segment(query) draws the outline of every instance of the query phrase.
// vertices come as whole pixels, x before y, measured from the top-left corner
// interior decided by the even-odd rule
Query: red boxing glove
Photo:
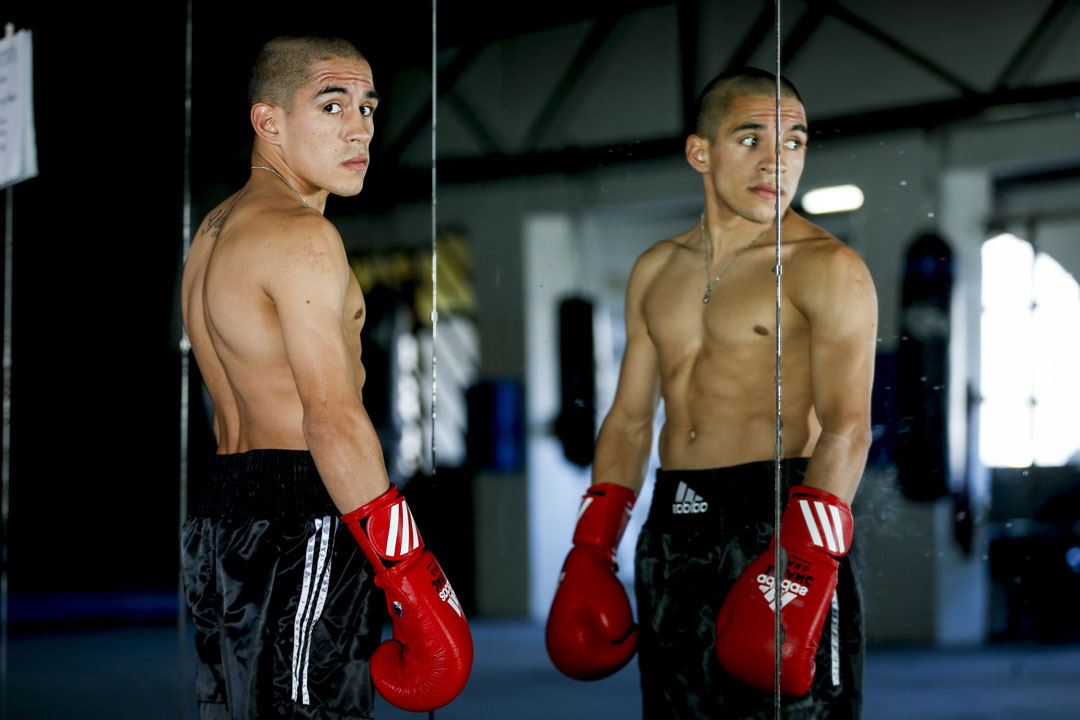
[[[391,485],[389,490],[374,500],[342,517],[375,569],[375,584],[385,592],[393,628],[393,637],[380,645],[370,659],[370,673],[376,689],[392,705],[411,712],[431,711],[450,703],[464,688],[471,669],[473,654],[471,635],[459,601],[435,558],[424,546],[404,497]]]
[[[853,527],[849,505],[830,492],[807,486],[795,486],[790,492],[788,505],[782,517],[780,541],[787,558],[786,570],[782,578],[780,603],[783,635],[780,693],[789,696],[800,696],[809,692],[815,674],[815,656],[837,584],[838,558],[846,554],[851,543]],[[774,545],[770,542],[770,549],[752,562],[736,581],[724,600],[717,622],[716,653],[724,669],[735,678],[766,692],[774,692],[775,667],[774,610],[775,606]]]
[[[605,483],[591,486],[582,500],[572,548],[564,563],[546,627],[546,645],[549,656],[556,668],[569,677],[581,680],[601,679],[621,669],[631,658],[636,650],[637,630],[626,592],[615,574],[615,552],[630,517],[636,494],[628,488],[616,484]]]

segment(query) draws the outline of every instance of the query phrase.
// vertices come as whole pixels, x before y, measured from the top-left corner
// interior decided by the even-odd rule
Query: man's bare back
[[[369,63],[348,40],[307,37],[277,37],[263,46],[252,72],[250,118],[255,136],[248,183],[204,218],[186,259],[181,296],[185,328],[215,407],[214,428],[219,446],[182,532],[184,587],[195,622],[199,707],[221,717],[372,717],[374,689],[393,705],[418,713],[449,704],[465,686],[474,651],[462,606],[434,556],[426,549],[405,498],[389,483],[379,440],[362,402],[361,330],[365,319],[364,298],[336,228],[322,216],[328,195],[353,196],[363,189],[378,97]],[[393,650],[377,652],[383,619],[380,602],[393,612]],[[411,662],[430,671],[418,675],[407,667]]]
[[[682,234],[657,244],[643,256],[631,282],[644,282],[641,312],[658,357],[661,394],[665,402],[665,424],[659,439],[660,460],[664,468],[692,469],[722,467],[774,457],[776,331],[775,236],[766,229],[711,289],[709,304],[702,302],[706,286],[700,225]],[[786,269],[781,301],[783,456],[804,457],[811,455],[822,427],[815,413],[811,386],[809,321],[800,309],[808,284],[827,282],[819,267],[831,254],[850,255],[855,262],[854,254],[828,233],[789,211],[782,227],[782,260]]]
[[[288,238],[313,224],[330,224],[317,211],[299,204],[283,208],[279,197],[252,188],[250,184],[216,207],[202,222],[193,241],[184,272],[182,294],[184,320],[197,361],[215,407],[214,427],[220,453],[233,453],[262,448],[308,449],[303,429],[304,410],[289,361],[277,309],[267,290],[268,283],[304,260],[302,243],[291,244]],[[355,276],[349,271],[342,317],[358,397],[364,382],[360,336],[365,317],[364,297]]]

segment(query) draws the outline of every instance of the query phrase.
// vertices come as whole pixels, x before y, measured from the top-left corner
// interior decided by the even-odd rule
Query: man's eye
[[[361,115],[366,117],[374,114],[375,108],[370,105],[364,105],[360,107]]]
[[[785,146],[789,149],[794,150],[799,149],[803,144],[800,140],[796,139],[791,139],[785,142]]]
[[[740,144],[749,147],[756,145],[757,141],[757,137],[749,136],[739,140]]]
[[[324,107],[324,111],[328,113],[335,114],[342,112],[342,107],[340,103],[335,102],[326,104]]]

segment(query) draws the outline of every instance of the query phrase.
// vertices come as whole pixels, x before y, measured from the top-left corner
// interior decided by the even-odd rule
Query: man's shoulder
[[[656,278],[667,265],[680,254],[688,251],[686,239],[687,232],[679,235],[661,240],[655,243],[641,254],[636,261],[631,276],[632,280],[648,282]]]
[[[332,223],[316,210],[306,207],[254,206],[248,208],[244,208],[238,226],[247,236],[264,239],[268,244],[284,244],[290,247],[316,247],[327,244],[341,245],[341,236]]]
[[[792,232],[787,256],[784,261],[784,284],[796,306],[805,313],[833,306],[840,300],[870,307],[874,305],[876,296],[873,280],[866,264],[856,251],[835,236],[806,221]]]
[[[200,227],[199,239],[209,239],[207,263],[216,269],[217,278],[232,278],[227,282],[234,283],[242,278],[244,287],[280,288],[300,283],[322,283],[343,275],[349,266],[340,235],[334,226],[316,210],[299,204],[283,206],[241,191],[209,214]]]
[[[865,263],[855,250],[827,231],[796,215],[796,222],[791,223],[785,222],[783,241],[788,250],[788,258],[784,261],[791,269],[806,273],[830,275],[836,272],[846,273],[864,271],[866,267]]]
[[[260,218],[259,225],[251,227],[250,248],[257,248],[257,258],[253,258],[259,269],[253,268],[253,275],[272,295],[289,288],[303,288],[306,293],[312,285],[332,287],[342,286],[350,271],[341,236],[333,225],[315,210],[301,208],[266,214]]]
[[[244,254],[255,253],[260,261],[279,259],[282,255],[294,257],[298,254],[322,254],[343,251],[341,237],[334,225],[316,210],[302,206],[282,206],[245,197],[241,194],[230,205],[224,204],[211,213],[204,222],[205,230],[209,230],[212,224],[218,223],[222,241]]]

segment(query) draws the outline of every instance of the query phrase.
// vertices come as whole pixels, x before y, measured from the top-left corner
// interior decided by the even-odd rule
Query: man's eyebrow
[[[740,124],[730,132],[733,134],[747,130],[761,130],[765,128],[763,124],[751,121]]]
[[[318,98],[325,95],[342,94],[347,94],[348,90],[346,88],[339,86],[331,85],[325,87],[318,91],[314,97]],[[365,98],[377,100],[381,99],[377,91],[370,89],[364,95]]]
[[[800,123],[796,123],[791,126],[791,130],[795,131],[799,131],[805,134],[809,135],[808,129],[806,125]]]
[[[324,87],[316,93],[315,98],[331,94],[346,94],[347,90],[343,87],[330,85]]]

